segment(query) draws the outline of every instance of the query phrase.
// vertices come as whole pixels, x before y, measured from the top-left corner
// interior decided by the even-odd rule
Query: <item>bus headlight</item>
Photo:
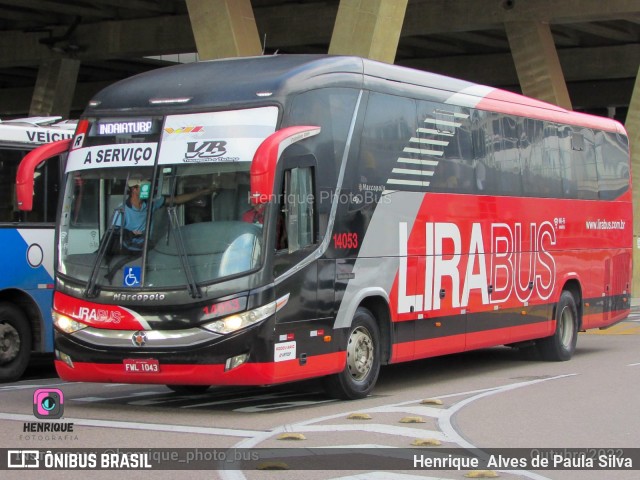
[[[54,326],[63,332],[70,334],[85,328],[89,325],[78,322],[67,316],[54,311],[52,311],[52,315]]]
[[[255,309],[228,316],[203,325],[204,328],[213,332],[221,334],[229,334],[257,323],[267,318],[276,312],[276,306],[277,302],[272,302],[268,304]]]

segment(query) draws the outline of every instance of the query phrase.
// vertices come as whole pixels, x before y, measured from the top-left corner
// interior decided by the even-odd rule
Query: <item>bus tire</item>
[[[210,387],[209,385],[166,385],[169,389],[176,393],[180,394],[189,395],[202,394],[206,392]]]
[[[380,371],[380,337],[379,328],[371,312],[367,308],[359,307],[356,311],[348,334],[346,350],[347,358],[344,370],[337,374],[326,377],[324,384],[325,390],[330,397],[349,400],[364,398],[373,390]]]
[[[29,323],[24,313],[17,306],[3,301],[0,305],[0,382],[9,382],[14,381],[20,378],[28,366],[31,354],[32,335]]]
[[[557,305],[556,316],[556,331],[552,336],[539,340],[537,343],[538,350],[542,359],[549,361],[568,361],[572,356],[576,347],[578,331],[578,316],[576,302],[571,292],[564,290]]]

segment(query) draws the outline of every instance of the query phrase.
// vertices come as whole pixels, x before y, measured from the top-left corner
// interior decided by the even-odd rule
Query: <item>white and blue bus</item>
[[[12,381],[21,377],[28,365],[32,352],[48,353],[53,351],[53,341],[51,317],[51,306],[53,290],[53,268],[54,234],[57,204],[63,171],[61,167],[63,156],[59,156],[56,160],[43,163],[36,168],[33,185],[32,210],[27,212],[19,210],[16,199],[16,177],[20,162],[27,153],[40,145],[71,137],[75,126],[75,122],[61,121],[61,117],[31,117],[0,122],[0,234],[0,244],[2,248],[2,263],[0,279],[0,382]]]

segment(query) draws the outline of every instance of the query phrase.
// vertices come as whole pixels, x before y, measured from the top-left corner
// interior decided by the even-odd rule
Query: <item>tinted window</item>
[[[33,209],[29,212],[23,212],[18,209],[15,193],[16,174],[19,163],[29,151],[14,149],[0,149],[0,222],[33,222],[54,223],[56,218],[56,208],[60,182],[59,157],[55,157],[41,164],[36,168],[34,176],[34,186]]]
[[[326,88],[303,93],[295,97],[287,118],[283,122],[283,126],[310,125],[318,126],[322,128],[320,135],[306,139],[305,144],[310,151],[315,152],[317,158],[324,162],[330,159],[334,162],[338,171],[342,159],[351,122],[353,117],[355,104],[358,96],[358,91],[352,89]]]
[[[473,145],[471,131],[471,118],[469,110],[428,102],[418,102],[419,140],[421,147],[429,152],[429,158],[423,166],[423,171],[431,175],[429,191],[444,192],[470,192],[474,190]]]
[[[489,112],[477,111],[473,118],[472,124],[473,134],[474,162],[473,162],[476,192],[482,194],[498,194],[500,191],[500,171],[497,166],[496,156],[502,149],[500,118],[498,114]]]
[[[629,170],[628,149],[626,139],[616,134],[608,132],[598,132],[596,135],[596,162],[598,178],[598,183],[599,195],[601,199],[613,199],[625,192],[628,188],[630,175]]]
[[[285,219],[284,223],[285,233],[282,239],[278,239],[281,245],[287,244],[289,252],[294,252],[314,243],[314,204],[315,198],[313,186],[313,169],[309,167],[298,167],[285,171],[284,183],[284,211]]]
[[[585,128],[581,129],[577,129],[572,132],[572,144],[571,167],[572,175],[575,180],[576,186],[576,197],[582,199],[598,199],[598,189],[596,167],[595,140],[593,132]]]
[[[420,190],[429,185],[430,178],[423,173],[424,162],[433,163],[433,156],[431,151],[421,143],[418,137],[416,121],[416,105],[414,100],[390,95],[372,93],[369,98],[360,147],[360,159],[358,166],[357,179],[358,183],[373,186],[386,184],[386,189],[413,190]]]
[[[502,116],[498,123],[502,138],[502,142],[496,142],[497,148],[494,153],[495,166],[498,179],[498,193],[506,195],[521,195],[522,193],[519,144],[522,131],[522,118]]]
[[[543,197],[562,197],[562,189],[559,146],[556,126],[552,124],[544,125],[542,121],[529,119],[525,119],[523,123],[524,127],[520,142],[520,148],[523,173],[523,187],[525,195]]]

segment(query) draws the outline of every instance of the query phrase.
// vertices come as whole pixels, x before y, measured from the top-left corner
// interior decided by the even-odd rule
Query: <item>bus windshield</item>
[[[85,283],[88,297],[99,288],[180,288],[184,286],[196,297],[200,285],[251,271],[259,266],[263,249],[264,206],[251,206],[249,171],[253,154],[260,142],[274,131],[277,108],[270,127],[258,126],[247,136],[247,124],[234,130],[225,126],[226,140],[214,139],[207,132],[196,137],[187,133],[168,139],[164,138],[175,132],[168,116],[162,127],[150,127],[148,134],[125,133],[112,135],[114,127],[105,135],[96,134],[98,121],[89,122],[87,139],[78,151],[72,150],[68,166],[60,229],[58,270],[63,275]],[[127,162],[122,160],[138,158],[138,162]],[[234,140],[241,148],[234,149]]]

